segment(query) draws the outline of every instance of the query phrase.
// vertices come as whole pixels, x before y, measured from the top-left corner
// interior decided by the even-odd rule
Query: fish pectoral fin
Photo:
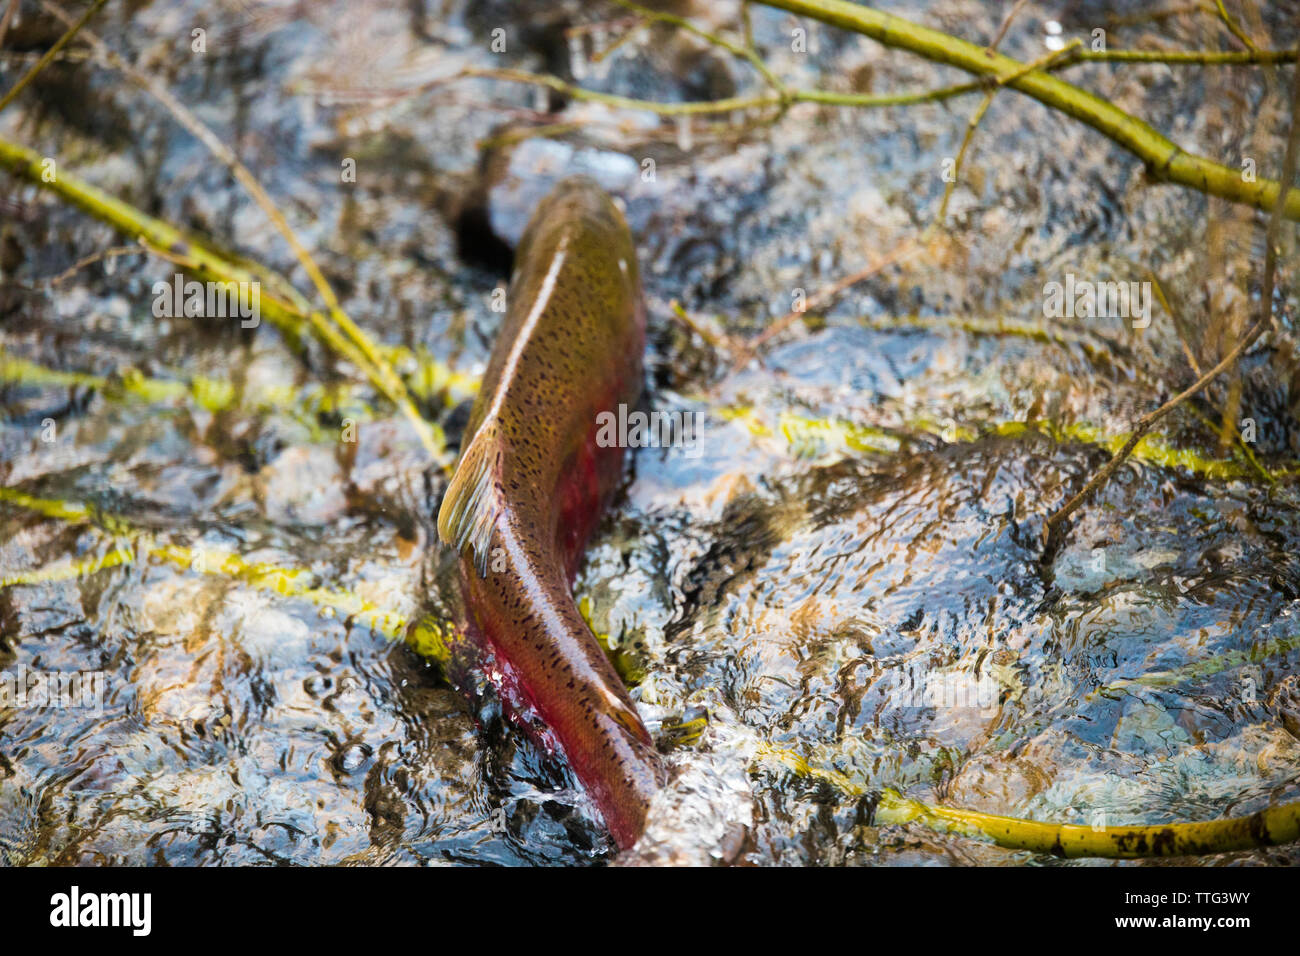
[[[603,688],[606,700],[607,712],[624,730],[630,737],[653,747],[653,739],[650,735],[636,710],[607,688]]]
[[[469,547],[470,556],[481,577],[486,577],[492,533],[498,518],[504,508],[499,480],[502,451],[499,430],[495,421],[489,419],[478,428],[469,446],[463,453],[441,504],[437,524],[440,539],[461,554]]]

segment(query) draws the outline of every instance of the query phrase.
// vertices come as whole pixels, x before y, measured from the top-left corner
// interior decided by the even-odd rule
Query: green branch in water
[[[415,650],[444,667],[449,663],[455,631],[450,624],[425,616],[413,622],[401,614],[380,607],[352,590],[320,587],[315,572],[264,562],[250,562],[234,552],[224,549],[155,543],[147,533],[132,526],[126,519],[74,502],[36,497],[12,488],[0,487],[0,501],[61,521],[94,524],[116,539],[114,548],[98,558],[75,562],[61,561],[41,569],[9,575],[0,580],[0,587],[30,586],[79,578],[113,567],[134,564],[143,556],[166,562],[181,569],[237,580],[255,589],[305,601],[326,612],[361,625],[390,640],[404,640]]]
[[[112,550],[101,556],[77,561],[62,561],[37,569],[0,577],[0,589],[23,586],[32,586],[81,579],[108,568],[134,563],[134,550],[120,541]],[[5,500],[1,495],[0,500]]]
[[[817,458],[824,454],[895,454],[908,438],[920,434],[939,438],[948,443],[976,441],[986,434],[1014,440],[1032,435],[1045,437],[1059,443],[1074,442],[1093,445],[1114,452],[1132,437],[1127,433],[1111,434],[1100,427],[1083,423],[1059,424],[1045,420],[992,422],[976,428],[922,418],[911,419],[900,429],[884,429],[837,418],[786,410],[771,418],[749,404],[733,403],[711,409],[720,419],[739,423],[756,438],[781,441],[795,458]],[[1235,460],[1212,458],[1193,449],[1172,445],[1163,436],[1145,434],[1130,453],[1134,459],[1156,467],[1186,471],[1211,480],[1240,480],[1258,474],[1255,470]],[[1264,471],[1270,483],[1293,476],[1294,470]]]
[[[313,441],[338,440],[321,427],[321,415],[329,413],[371,421],[381,417],[358,393],[354,384],[309,385],[299,390],[287,385],[258,387],[249,394],[239,394],[232,381],[197,375],[187,379],[164,379],[146,376],[136,368],[123,368],[106,375],[56,369],[14,356],[0,345],[0,382],[38,388],[93,388],[110,401],[131,400],[154,404],[182,401],[212,413],[238,407],[257,413],[281,413],[308,427]],[[408,370],[403,381],[411,393],[429,402],[438,400],[448,409],[476,394],[479,380],[474,376],[458,372],[422,347],[415,350],[396,346],[382,348],[391,366]]]
[[[383,358],[370,338],[343,310],[332,288],[307,249],[297,237],[287,220],[257,179],[226,144],[161,83],[133,66],[87,29],[84,36],[111,64],[161,103],[184,128],[221,161],[259,206],[290,247],[324,303],[337,340],[346,341],[351,350],[345,354],[406,417],[432,459],[445,465],[445,442],[420,415],[401,381]],[[51,0],[46,0],[46,7],[65,23],[71,23],[70,16]],[[290,289],[290,297],[302,312],[310,311],[301,297]],[[326,324],[322,316],[312,321]]]
[[[237,403],[234,387],[228,382],[197,376],[187,382],[151,378],[132,368],[122,369],[109,376],[55,369],[16,357],[0,346],[0,382],[37,387],[71,388],[76,387],[94,389],[110,397],[122,396],[150,403],[160,403],[179,399],[190,400],[205,410],[215,412],[228,408]],[[268,394],[266,405],[277,404]]]
[[[132,401],[155,405],[166,405],[179,402],[212,413],[238,408],[257,414],[281,414],[306,427],[312,442],[339,441],[339,429],[322,425],[322,416],[328,413],[361,421],[373,421],[379,417],[375,410],[357,394],[357,387],[351,383],[312,385],[299,389],[288,385],[258,387],[249,394],[241,395],[231,381],[201,376],[180,380],[149,377],[132,367],[118,369],[107,375],[55,369],[13,356],[0,346],[0,382],[35,388],[83,388],[96,390],[105,400],[116,402]]]
[[[1188,856],[1239,851],[1295,842],[1300,838],[1300,801],[1268,808],[1249,816],[1208,821],[1128,826],[1093,826],[1073,824],[1057,824],[927,804],[887,789],[880,792],[875,814],[876,825],[917,823],[935,831],[988,840],[1005,849],[1024,850],[1066,858],[1134,858]]]
[[[46,176],[45,159],[31,150],[0,138],[0,167],[41,188],[52,191],[69,204],[118,230],[160,257],[177,264],[197,279],[216,282],[259,283],[268,276],[267,271],[235,260],[216,251],[199,240],[60,169],[52,177]],[[290,298],[282,298],[264,289],[259,299],[261,315],[294,340],[310,330],[326,346],[364,373],[381,394],[391,398],[396,391],[386,375],[325,315],[315,310],[306,310]],[[445,437],[437,424],[428,423],[420,438],[439,461],[446,458]],[[286,283],[272,279],[271,285],[278,288]]]
[[[319,609],[365,627],[387,639],[404,641],[417,653],[441,667],[445,673],[459,652],[456,646],[461,634],[451,623],[426,614],[414,620],[381,607],[352,590],[318,586],[319,575],[312,571],[266,562],[249,562],[237,553],[224,549],[154,543],[148,533],[132,526],[126,519],[75,502],[37,497],[13,488],[0,487],[0,501],[56,520],[96,525],[115,539],[113,548],[99,557],[76,561],[58,561],[45,567],[0,577],[0,588],[33,586],[79,579],[110,568],[133,564],[142,556],[170,563],[178,568],[239,581],[255,589],[309,602]],[[633,687],[646,677],[640,662],[592,624],[590,599],[583,597],[578,606],[624,682]]]
[[[1246,47],[1248,51],[1254,52],[1258,49],[1249,36],[1228,12],[1221,0],[1214,0],[1219,17],[1229,31],[1235,37]]]
[[[933,61],[950,65],[976,75],[1005,80],[1006,85],[1090,126],[1142,160],[1153,179],[1172,183],[1262,210],[1271,210],[1281,191],[1277,181],[1262,179],[1247,183],[1239,171],[1184,151],[1145,122],[1099,97],[1039,69],[1014,77],[1026,64],[977,45],[881,11],[840,0],[758,0],[766,5],[870,37],[886,47],[904,49]],[[1300,221],[1300,191],[1291,191],[1283,210],[1287,218]]]
[[[908,797],[891,788],[870,790],[839,771],[812,766],[795,752],[763,744],[755,755],[758,762],[781,767],[802,777],[825,782],[850,797],[875,799],[873,825],[919,825],[940,833],[950,833],[991,842],[1006,849],[1031,851],[1060,857],[1133,858],[1179,856],[1231,852],[1300,841],[1300,801],[1275,806],[1249,816],[1201,822],[1109,827],[1050,823],[924,803]]]
[[[1166,671],[1149,672],[1134,678],[1126,678],[1113,681],[1092,692],[1089,697],[1096,695],[1109,696],[1132,687],[1163,688],[1182,684],[1287,654],[1300,647],[1300,634],[1290,637],[1278,638],[1253,645],[1249,649],[1228,651]]]

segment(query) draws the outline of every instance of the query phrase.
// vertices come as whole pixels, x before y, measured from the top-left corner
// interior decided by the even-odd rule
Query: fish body
[[[507,312],[468,424],[462,453],[438,516],[439,536],[460,553],[465,602],[471,628],[508,672],[508,682],[541,717],[622,849],[633,844],[642,831],[648,804],[663,780],[662,763],[625,687],[574,603],[571,586],[587,540],[621,480],[623,449],[597,443],[597,417],[622,405],[634,408],[641,391],[645,317],[633,243],[625,220],[609,198],[590,179],[566,179],[537,207],[519,245],[507,299]]]

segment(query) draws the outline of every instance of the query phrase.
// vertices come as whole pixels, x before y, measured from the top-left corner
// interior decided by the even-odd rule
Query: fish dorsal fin
[[[484,421],[463,453],[443,499],[438,516],[437,525],[440,539],[462,555],[469,546],[470,557],[482,578],[486,576],[492,535],[497,519],[504,509],[499,482],[499,469],[502,451],[498,421],[493,417]]]

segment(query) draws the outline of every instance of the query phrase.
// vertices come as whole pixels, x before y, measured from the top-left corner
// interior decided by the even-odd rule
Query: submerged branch
[[[260,387],[242,393],[232,381],[199,375],[162,378],[147,376],[135,367],[118,368],[106,375],[57,369],[14,356],[0,345],[0,382],[34,387],[83,388],[95,390],[109,400],[130,399],[152,404],[182,401],[212,413],[238,408],[260,413],[280,413],[311,428],[312,440],[339,440],[319,425],[326,413],[355,416],[366,422],[379,419],[378,411],[354,393],[351,383],[323,385],[318,388]],[[405,384],[415,394],[428,401],[438,398],[448,409],[476,394],[479,383],[477,377],[459,372],[421,349],[415,352],[400,346],[386,349],[395,363],[413,368]]]
[[[893,788],[868,789],[837,770],[814,767],[793,751],[763,744],[755,754],[757,760],[833,786],[850,797],[869,800],[873,805],[872,826],[917,824],[937,832],[987,840],[1005,849],[1030,851],[1061,857],[1128,858],[1165,857],[1230,852],[1300,841],[1300,801],[1268,808],[1249,816],[1208,821],[1126,826],[1098,826],[1051,823],[925,803],[904,795]]]
[[[1024,850],[1067,858],[1140,858],[1181,856],[1231,852],[1290,843],[1300,840],[1300,801],[1267,808],[1249,816],[1208,821],[1126,826],[1094,826],[1074,824],[1056,824],[924,803],[889,789],[881,790],[875,813],[876,825],[917,823],[935,831],[986,839],[1005,849]]]
[[[1089,694],[1090,700],[1094,695],[1115,696],[1131,687],[1163,688],[1175,686],[1290,653],[1300,648],[1300,634],[1256,644],[1245,650],[1232,650],[1216,654],[1211,657],[1164,671],[1149,672],[1132,678],[1123,678],[1112,681]]]
[[[203,242],[62,170],[51,179],[45,175],[45,159],[33,151],[0,138],[0,166],[22,179],[58,195],[64,201],[134,239],[152,253],[176,263],[201,281],[257,283],[268,277],[267,271],[235,260],[206,246]],[[310,329],[322,343],[366,375],[379,392],[388,397],[392,386],[377,370],[374,364],[321,311],[304,308],[299,297],[285,298],[263,290],[259,300],[261,315],[293,338]],[[445,441],[438,426],[428,423],[428,434],[438,458],[444,457]],[[275,276],[272,285],[288,285]]]
[[[1233,365],[1244,352],[1268,327],[1268,320],[1260,320],[1221,361],[1185,390],[1139,420],[1133,427],[1127,440],[1105,465],[1087,482],[1083,488],[1047,520],[1044,527],[1044,538],[1047,543],[1047,552],[1051,553],[1058,542],[1062,524],[1070,515],[1089,499],[1094,492],[1105,483],[1132,453],[1139,443],[1156,423],[1184,402],[1198,393],[1224,371]]]
[[[126,519],[74,502],[36,497],[13,488],[0,487],[0,503],[16,506],[60,521],[94,524],[116,539],[113,549],[98,557],[75,562],[61,562],[33,571],[23,572],[0,579],[0,587],[32,586],[75,579],[113,567],[135,564],[144,557],[163,561],[182,569],[239,581],[255,589],[305,601],[326,612],[339,615],[350,623],[357,623],[390,640],[404,640],[418,652],[445,667],[449,664],[454,631],[450,624],[425,616],[413,621],[396,612],[385,610],[354,591],[321,587],[314,571],[264,562],[250,562],[234,552],[223,549],[156,543],[147,531],[133,527]]]

